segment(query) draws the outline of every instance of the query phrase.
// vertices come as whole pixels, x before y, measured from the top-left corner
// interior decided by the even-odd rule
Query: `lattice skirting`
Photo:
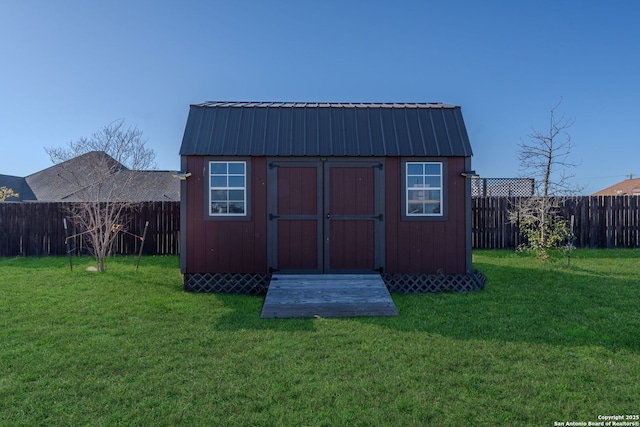
[[[244,274],[222,273],[189,273],[184,275],[184,290],[191,292],[222,293],[231,294],[254,295],[266,295],[271,276],[264,274]]]
[[[472,274],[393,274],[385,273],[381,276],[390,292],[405,293],[424,293],[450,291],[459,292],[477,291],[484,288],[487,278],[480,272],[476,271]],[[203,273],[190,273],[184,275],[184,290],[190,292],[217,293],[251,295],[266,295],[270,282],[271,276],[266,274]]]
[[[406,294],[411,293],[424,293],[449,291],[450,292],[460,292],[477,291],[485,288],[486,278],[480,271],[476,271],[472,274],[395,274],[383,273],[382,277],[389,291]]]

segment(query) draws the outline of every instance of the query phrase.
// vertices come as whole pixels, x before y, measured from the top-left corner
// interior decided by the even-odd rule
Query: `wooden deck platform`
[[[261,314],[261,318],[293,318],[316,317],[346,317],[369,316],[397,316],[397,311],[392,299],[380,275],[374,274],[313,274],[293,275],[276,274],[272,276]]]

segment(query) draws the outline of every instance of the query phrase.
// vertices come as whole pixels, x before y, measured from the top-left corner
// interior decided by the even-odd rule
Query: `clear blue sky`
[[[62,146],[120,118],[142,130],[155,153],[158,169],[179,169],[178,153],[190,104],[206,101],[444,102],[461,106],[474,151],[473,168],[483,177],[520,176],[516,146],[535,129],[547,128],[549,110],[562,98],[558,112],[576,120],[569,132],[575,145],[571,158],[581,164],[574,172],[586,195],[622,180],[630,173],[640,176],[640,1],[546,0],[373,1],[361,0],[222,1],[204,0],[167,1],[3,0],[0,6],[0,174],[25,176],[52,165],[43,147]]]

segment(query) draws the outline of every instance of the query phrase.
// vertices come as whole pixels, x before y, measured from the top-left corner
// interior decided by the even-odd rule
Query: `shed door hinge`
[[[269,220],[271,221],[275,219],[280,218],[280,216],[279,215],[275,215],[270,213],[268,217]]]

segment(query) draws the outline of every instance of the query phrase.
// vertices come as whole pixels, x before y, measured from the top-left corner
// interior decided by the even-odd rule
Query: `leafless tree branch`
[[[574,124],[574,120],[563,116],[557,117],[556,110],[562,101],[562,99],[550,110],[548,130],[544,131],[533,129],[526,142],[522,141],[519,145],[518,158],[522,169],[527,176],[535,179],[535,197],[518,199],[511,210],[510,217],[512,222],[517,222],[528,237],[531,245],[535,242],[539,255],[546,256],[546,251],[552,243],[556,243],[567,234],[566,226],[558,215],[559,202],[561,196],[566,196],[578,193],[581,189],[571,183],[571,179],[574,175],[567,172],[578,165],[569,159],[574,146],[567,130]]]
[[[126,214],[137,206],[128,196],[136,171],[154,168],[155,152],[145,147],[146,141],[142,137],[142,132],[135,127],[125,127],[123,119],[105,126],[88,138],[84,137],[68,143],[66,148],[44,148],[53,162],[59,165],[59,177],[75,191],[67,196],[69,202],[67,212],[71,220],[83,234],[89,250],[96,259],[99,271],[104,271],[104,260],[110,252],[119,232],[126,231],[129,220]]]

